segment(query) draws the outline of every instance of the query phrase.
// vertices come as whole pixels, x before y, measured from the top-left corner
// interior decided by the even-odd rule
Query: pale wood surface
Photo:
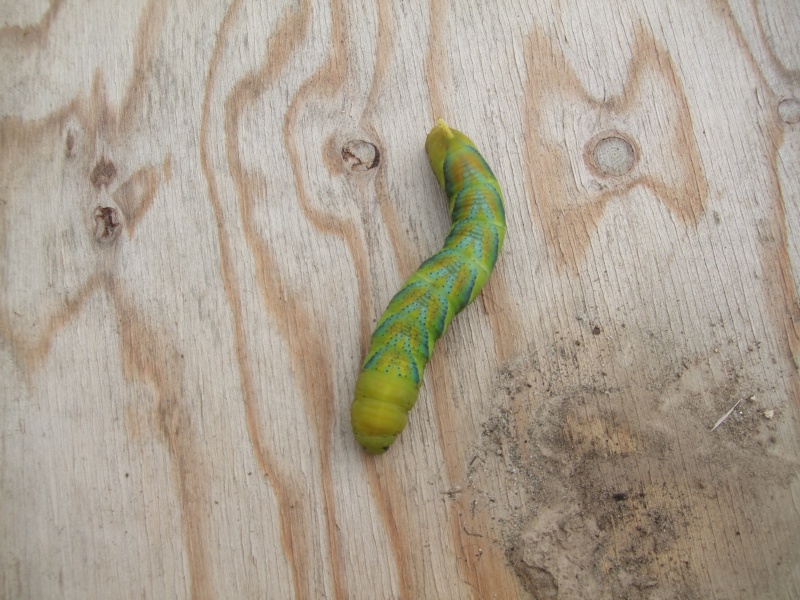
[[[378,1],[3,1],[0,5],[0,392],[0,594],[4,598],[800,598],[800,377],[800,234],[800,4],[794,0],[559,2]],[[354,444],[348,422],[350,396],[372,326],[399,285],[444,240],[449,217],[423,151],[424,136],[438,115],[476,140],[505,188],[509,226],[506,246],[490,284],[440,341],[408,429],[385,457],[369,458]],[[710,428],[738,401],[735,411],[714,432]]]

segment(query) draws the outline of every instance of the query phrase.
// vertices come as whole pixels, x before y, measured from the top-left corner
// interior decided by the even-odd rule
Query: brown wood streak
[[[16,366],[24,373],[28,385],[32,385],[34,372],[46,358],[55,335],[79,313],[85,303],[99,287],[101,279],[90,275],[58,310],[44,318],[49,323],[38,338],[31,333],[31,327],[16,327],[11,318],[11,309],[7,307],[5,294],[0,295],[0,336],[8,340],[11,345]],[[81,103],[77,99],[62,109],[42,119],[30,122],[8,116],[0,120],[0,150],[3,156],[29,156],[41,147],[51,145],[55,139],[59,139],[69,117],[83,108]],[[7,195],[0,203],[0,241],[8,240],[8,218],[9,206],[15,201],[12,184],[11,161],[4,161],[0,162],[0,182]],[[0,274],[6,279],[5,268]]]
[[[769,228],[773,235],[767,240],[762,242],[764,249],[761,259],[769,315],[777,330],[783,330],[786,334],[785,359],[789,367],[791,385],[796,405],[800,406],[800,298],[797,293],[797,285],[794,280],[790,256],[785,203],[779,176],[778,153],[784,141],[785,130],[780,121],[776,108],[780,98],[773,90],[752,52],[743,53],[760,80],[762,90],[775,110],[769,111],[765,129],[770,134],[767,149],[772,167],[769,171],[771,188],[769,197],[773,199]],[[796,79],[796,73],[786,68],[779,60],[770,46],[754,0],[751,5],[760,40],[775,68],[788,80]],[[714,6],[718,14],[727,22],[741,49],[750,49],[746,36],[723,0],[716,0]],[[783,298],[782,304],[772,301],[777,298]]]
[[[509,575],[505,557],[494,546],[485,548],[483,554],[475,552],[476,538],[468,534],[458,504],[452,503],[447,505],[452,540],[461,554],[458,564],[464,581],[482,597],[494,595],[513,597],[519,593],[517,578]],[[463,459],[467,451],[466,440],[450,433],[458,430],[463,420],[457,417],[456,412],[465,408],[463,403],[454,404],[452,375],[446,363],[433,358],[430,368],[437,428],[450,482],[464,481],[466,477],[466,464]],[[495,273],[484,289],[477,304],[488,317],[493,334],[496,359],[502,362],[519,349],[514,333],[511,294],[506,281]],[[448,114],[441,88],[446,78],[445,49],[446,0],[431,0],[431,30],[425,64],[426,79],[431,93],[431,105],[434,116]],[[486,513],[478,513],[469,527],[482,531],[492,531]],[[443,338],[438,345],[446,345],[447,341]],[[440,349],[439,356],[448,354]]]
[[[442,90],[446,85],[447,74],[446,53],[446,38],[447,0],[430,0],[430,30],[424,64],[425,76],[430,94],[431,112],[434,118],[450,115],[450,108]],[[508,314],[512,307],[511,296],[507,283],[495,274],[481,295],[479,303],[484,313],[488,315],[493,333],[495,350],[498,360],[503,361],[519,349],[514,336],[514,315]]]
[[[470,514],[459,502],[447,502],[446,506],[453,548],[458,554],[457,564],[463,581],[476,591],[478,598],[507,598],[520,597],[519,581],[510,571],[505,557],[500,546],[469,534],[468,531],[490,532],[494,529],[488,512],[481,511]],[[454,391],[453,371],[444,360],[438,361],[433,359],[430,366],[431,395],[437,399],[445,399],[434,403],[434,411],[449,484],[467,481],[467,463],[464,459],[469,450],[470,437],[453,433],[463,430],[464,419],[458,416],[457,411],[467,409],[466,403],[453,401]],[[437,343],[444,346],[438,350],[445,357],[447,339],[443,338]]]
[[[180,502],[184,541],[190,576],[190,592],[193,599],[210,598],[213,594],[210,565],[206,544],[209,538],[206,509],[209,477],[200,458],[201,452],[190,410],[187,406],[180,380],[175,374],[183,371],[179,352],[174,344],[151,332],[120,285],[111,277],[109,287],[120,323],[125,371],[132,379],[141,379],[155,388],[157,395],[158,422],[170,453],[173,479]],[[141,116],[142,101],[146,90],[146,79],[151,71],[168,4],[166,0],[149,0],[139,21],[135,43],[133,74],[116,117],[108,123],[109,131],[122,139],[134,125],[134,119]],[[124,183],[118,196],[130,216],[128,232],[131,236],[137,223],[152,204],[156,189],[153,179],[154,167],[135,172],[133,177]],[[139,187],[144,179],[144,193],[134,190],[132,194],[129,186]]]
[[[65,306],[47,317],[48,327],[33,345],[21,344],[22,334],[15,334],[4,315],[0,325],[0,333],[11,338],[14,349],[21,351],[28,376],[44,359],[56,334],[79,313],[94,293],[104,289],[108,292],[120,325],[124,372],[126,378],[143,381],[156,390],[158,422],[170,454],[173,478],[180,503],[184,540],[191,580],[190,585],[192,598],[206,598],[211,596],[210,570],[206,542],[207,525],[205,492],[207,475],[199,458],[201,454],[189,409],[185,403],[178,373],[183,372],[176,346],[153,333],[114,274],[117,245],[98,252],[96,268]],[[102,153],[124,140],[137,117],[141,117],[141,100],[164,20],[167,2],[150,0],[139,20],[134,57],[134,72],[120,108],[115,110],[108,105],[100,71],[96,73],[89,100],[76,99],[66,107],[38,121],[18,124],[19,134],[34,143],[50,143],[53,138],[60,138],[69,121],[74,118],[83,128],[82,139],[86,140],[75,167],[84,173],[86,189],[99,194],[89,182],[95,163],[107,160]],[[150,166],[138,169],[130,179],[118,184],[114,181],[107,182],[126,217],[129,238],[133,236],[135,226],[153,203],[160,179],[159,167]],[[42,21],[34,30],[22,30],[23,39],[35,39],[42,44],[61,4],[55,0]],[[75,154],[74,139],[68,136],[67,151],[61,160],[71,160]],[[162,165],[169,166],[168,154]],[[4,128],[13,121],[3,120]]]
[[[787,82],[790,81],[796,85],[800,84],[800,71],[791,69],[782,63],[771,44],[764,27],[758,5],[764,4],[758,0],[751,0],[751,9],[753,13],[753,18],[758,30],[758,35],[761,40],[772,67],[776,69]],[[755,63],[755,59],[752,54],[748,57],[751,62],[757,69],[762,78],[766,81],[761,70]],[[737,37],[743,40],[742,32],[737,23]],[[730,19],[730,13],[728,13]]]
[[[684,224],[695,226],[704,215],[708,198],[708,187],[693,134],[692,121],[684,91],[670,56],[643,26],[639,25],[636,30],[628,79],[625,83],[622,95],[601,101],[590,96],[563,55],[537,26],[526,40],[525,56],[529,74],[526,87],[528,121],[524,124],[526,161],[530,168],[525,179],[529,188],[531,217],[541,223],[547,245],[560,268],[570,267],[575,273],[584,260],[588,246],[609,201],[623,196],[636,186],[646,187]],[[680,173],[680,184],[669,184],[662,174],[647,170],[658,168],[660,162],[647,163],[647,156],[628,174],[611,182],[607,189],[596,192],[582,188],[572,172],[568,152],[563,146],[547,142],[540,128],[539,108],[553,94],[583,105],[584,111],[595,113],[597,123],[613,123],[613,119],[633,116],[647,101],[672,102],[678,119],[668,125],[666,142],[672,147],[672,153],[666,153],[674,162],[672,166]],[[672,90],[672,98],[642,98],[642,84],[646,76],[657,76]],[[664,145],[664,138],[649,139],[654,133],[640,131],[643,140],[633,140],[643,146],[646,141],[651,149]]]
[[[22,27],[18,26],[7,26],[0,28],[0,45],[5,45],[14,46],[30,50],[29,46],[41,46],[47,38],[51,26],[57,16],[60,9],[63,4],[63,0],[51,0],[50,5],[38,23]]]
[[[370,486],[387,529],[395,558],[400,581],[400,597],[413,597],[415,593],[409,560],[413,555],[407,533],[413,530],[403,521],[404,507],[393,504],[404,502],[405,494],[397,487],[399,479],[381,475],[383,463],[367,458],[367,470]],[[475,538],[466,535],[457,505],[447,505],[448,520],[454,545],[462,555],[457,563],[466,583],[486,596],[504,587],[506,567],[504,556],[490,551],[482,555],[474,552]],[[386,226],[399,271],[406,277],[417,269],[416,251],[405,237],[396,233],[403,230],[388,191],[385,169],[379,169],[375,181],[381,215]],[[378,41],[376,67],[364,117],[361,122],[362,127],[378,138],[377,130],[373,123],[371,107],[376,106],[388,69],[392,39],[391,14],[386,3],[378,0]],[[462,421],[456,417],[452,402],[435,402],[435,413],[445,455],[449,481],[461,481],[466,476],[462,458],[464,450],[461,444],[444,443],[444,438]],[[445,361],[434,361],[430,379],[434,384],[432,396],[451,399],[452,378]],[[429,47],[426,66],[431,94],[438,99],[433,101],[434,106],[442,106],[439,82],[444,78],[444,66],[433,61],[435,50]],[[435,31],[429,38],[439,44],[444,43],[442,28],[445,3],[438,2],[431,8]],[[510,338],[511,326],[497,323],[494,311],[487,311],[494,330],[499,332],[495,339],[498,347],[506,351],[512,346],[503,340]],[[508,304],[507,287],[495,284],[495,303]],[[483,531],[490,531],[489,523],[480,517],[476,526]],[[433,201],[446,201],[440,192]],[[446,355],[441,349],[438,354]]]
[[[466,514],[458,503],[446,503],[450,533],[454,548],[459,554],[457,564],[463,581],[477,592],[477,597],[517,597],[519,593],[516,577],[509,575],[506,559],[494,544],[484,548],[475,537],[468,534],[466,529],[490,532],[493,528],[486,512],[474,514],[468,528],[465,522]],[[440,446],[445,460],[448,481],[452,483],[465,481],[467,464],[464,460],[469,448],[470,437],[452,434],[461,429],[465,420],[457,415],[458,411],[468,409],[467,403],[454,401],[453,369],[446,359],[448,338],[447,334],[437,342],[437,349],[429,365],[431,389],[430,396],[432,400]],[[512,324],[505,314],[485,309],[485,299],[475,305],[482,306],[490,321],[495,341],[495,350],[499,359],[503,360],[514,347]],[[490,281],[480,295],[491,293],[490,306],[511,306],[508,288],[504,281]],[[480,545],[482,552],[476,552]]]
[[[424,63],[425,78],[429,87],[431,113],[434,118],[449,116],[449,106],[445,103],[441,89],[444,84],[447,72],[445,57],[446,14],[447,0],[430,0],[430,26],[427,48]]]
[[[226,155],[238,198],[239,212],[245,237],[257,264],[256,274],[259,292],[281,333],[290,346],[295,370],[300,376],[304,397],[331,398],[330,379],[308,371],[324,372],[324,362],[318,349],[327,346],[319,341],[311,349],[297,349],[297,341],[304,338],[289,330],[290,323],[311,323],[311,316],[301,297],[281,280],[280,273],[270,248],[259,236],[253,224],[252,208],[259,191],[256,176],[245,169],[239,155],[238,123],[243,110],[274,82],[307,33],[311,7],[304,1],[298,10],[288,12],[270,40],[262,67],[236,84],[225,102],[224,116]],[[237,359],[242,384],[248,433],[255,457],[263,476],[270,481],[280,507],[281,543],[292,570],[293,584],[297,598],[313,597],[313,581],[308,577],[312,564],[316,537],[306,524],[311,523],[309,499],[301,486],[279,467],[280,463],[262,442],[256,415],[257,394],[245,341],[244,318],[239,307],[243,305],[226,230],[223,208],[210,157],[209,125],[211,97],[224,44],[234,26],[241,2],[236,0],[228,9],[214,48],[204,100],[200,138],[201,165],[207,181],[210,199],[217,223],[223,281],[233,316]],[[334,535],[332,486],[329,469],[324,471],[325,498],[329,541]],[[337,597],[344,597],[339,577],[338,552],[331,551],[331,559],[334,563],[334,584],[337,588]],[[329,448],[329,428],[320,426],[317,433],[323,441],[322,448]],[[306,517],[297,519],[291,508],[301,506]],[[329,405],[323,405],[327,411],[322,424],[330,423]],[[286,302],[281,301],[280,289],[293,298]],[[316,405],[308,414],[316,415]],[[321,330],[320,335],[325,340],[327,334]],[[318,388],[308,391],[308,384]]]
[[[0,310],[0,336],[4,337],[10,341],[17,366],[24,372],[28,384],[33,385],[33,373],[41,365],[48,354],[54,339],[58,332],[71,322],[74,317],[81,312],[82,308],[91,297],[105,285],[105,279],[101,273],[96,272],[91,275],[62,307],[48,316],[48,322],[44,330],[44,334],[31,342],[25,332],[15,333],[15,329],[11,323],[6,310]]]
[[[348,11],[347,4],[341,0],[334,0],[332,7],[332,33],[333,47],[331,57],[301,85],[290,103],[284,120],[283,131],[284,142],[291,160],[299,204],[303,214],[316,230],[322,233],[334,236],[342,239],[351,255],[358,273],[367,273],[366,253],[360,240],[357,229],[353,223],[314,208],[306,192],[301,173],[297,166],[299,162],[299,156],[291,135],[298,120],[298,115],[312,97],[333,97],[340,92],[346,78],[349,65],[346,50],[343,45],[345,38],[345,23]],[[358,282],[359,290],[360,332],[369,331],[370,314],[370,306],[367,282],[360,278]]]
[[[369,485],[388,535],[387,542],[391,545],[399,580],[398,598],[411,598],[415,597],[414,588],[414,579],[410,562],[412,551],[408,533],[412,526],[402,520],[403,509],[395,509],[392,499],[399,498],[400,503],[405,496],[396,483],[397,478],[385,473],[385,462],[370,459],[365,459]]]
[[[181,506],[182,530],[191,579],[190,591],[192,599],[213,598],[209,556],[207,548],[208,534],[207,516],[209,474],[203,460],[190,408],[186,404],[181,374],[182,356],[174,344],[164,339],[163,332],[155,332],[138,316],[138,312],[118,283],[109,278],[109,288],[113,299],[120,330],[124,373],[129,379],[142,381],[154,388],[156,399],[157,422],[170,454],[171,473]]]
[[[283,131],[283,138],[293,166],[293,173],[300,207],[303,214],[314,227],[322,233],[334,236],[343,240],[353,258],[358,273],[366,273],[366,253],[353,223],[330,214],[314,209],[305,190],[300,170],[296,166],[299,162],[297,150],[292,140],[291,133],[297,120],[297,115],[312,97],[332,97],[341,92],[349,67],[344,41],[346,39],[345,26],[348,11],[344,0],[335,0],[332,7],[332,30],[333,50],[330,58],[302,84],[290,103],[284,120]],[[370,305],[367,283],[359,279],[360,331],[368,331]]]
[[[435,118],[449,115],[450,109],[442,90],[447,77],[446,50],[446,38],[447,0],[430,0],[430,28],[424,64],[425,75],[430,95],[431,114]],[[512,309],[511,294],[507,283],[495,274],[480,297],[480,305],[489,318],[493,333],[496,356],[502,362],[519,349],[514,333],[515,315],[509,313]]]
[[[317,330],[321,333],[313,341],[307,336],[284,329],[284,336],[289,344],[295,372],[305,374],[310,364],[316,374],[302,377],[299,381],[308,414],[314,415],[320,445],[328,548],[332,566],[334,590],[336,598],[347,598],[336,526],[334,492],[329,461],[331,457],[331,424],[333,417],[333,368],[324,353],[329,346],[327,331],[323,324],[315,323],[312,316],[306,312],[300,299],[283,303],[275,292],[278,288],[273,285],[263,285],[263,293],[272,312],[280,323],[299,323],[301,331]],[[331,7],[331,51],[329,59],[302,84],[290,102],[283,124],[283,140],[292,167],[298,203],[305,218],[319,232],[340,238],[345,244],[354,262],[357,273],[367,273],[366,254],[355,224],[314,208],[307,194],[301,172],[299,155],[291,134],[298,129],[299,115],[311,98],[320,97],[332,98],[341,93],[350,67],[345,44],[349,11],[347,2],[333,0]],[[360,332],[369,330],[369,297],[366,278],[359,278]],[[261,271],[266,276],[278,270],[265,270]],[[320,405],[318,398],[329,399]]]
[[[59,138],[70,120],[76,119],[84,129],[84,138],[89,142],[80,159],[78,167],[84,174],[87,185],[91,176],[90,169],[96,162],[98,150],[98,138],[110,137],[109,130],[116,128],[108,106],[101,78],[98,73],[94,79],[92,93],[88,101],[76,99],[65,107],[39,120],[29,122],[14,118],[5,118],[0,125],[0,146],[15,147],[20,156],[27,153],[21,148],[42,144],[51,145],[54,139]],[[21,360],[20,364],[28,380],[46,358],[55,335],[81,311],[86,301],[97,291],[106,286],[106,277],[113,275],[113,267],[116,245],[107,248],[111,255],[104,253],[99,256],[96,270],[58,311],[48,317],[49,323],[41,336],[33,342],[28,342],[31,334],[27,331],[16,334],[7,317],[0,317],[0,332],[11,340],[17,358]],[[138,170],[128,179],[120,183],[114,182],[109,186],[113,191],[112,195],[123,213],[128,236],[133,237],[135,225],[153,203],[158,186],[161,181],[160,166],[147,166]],[[90,186],[86,185],[87,194],[96,193]]]
[[[135,229],[142,217],[151,206],[155,198],[155,194],[160,183],[162,168],[158,166],[150,166],[139,169],[128,179],[120,185],[112,195],[115,203],[119,206],[125,217],[125,225],[128,236],[133,237]],[[164,162],[168,164],[169,158]]]
[[[139,22],[135,39],[133,59],[133,75],[130,80],[120,107],[118,127],[123,130],[128,130],[133,126],[132,119],[141,114],[143,101],[148,88],[144,85],[147,75],[152,71],[152,63],[158,48],[158,41],[170,0],[150,0],[145,8]]]
[[[399,580],[399,598],[414,597],[413,575],[410,560],[413,555],[408,532],[414,530],[408,524],[400,521],[402,510],[395,508],[393,498],[402,503],[404,495],[399,487],[399,478],[383,475],[385,463],[372,457],[364,456],[369,487],[387,532]],[[385,148],[375,122],[380,95],[385,85],[393,55],[394,41],[390,3],[380,0],[376,0],[377,24],[376,64],[366,105],[360,123],[361,127],[377,140],[381,149]],[[401,273],[409,275],[417,268],[412,259],[414,253],[406,238],[398,233],[403,230],[389,193],[386,166],[378,168],[374,180],[378,204],[382,219],[390,236],[389,240]],[[362,293],[360,334],[362,353],[368,348],[371,331],[369,320],[372,311],[371,296],[365,289]],[[384,150],[383,163],[387,163],[387,156]]]
[[[465,481],[466,477],[465,463],[463,458],[467,449],[468,436],[453,435],[453,432],[459,431],[462,420],[457,418],[453,400],[453,374],[446,361],[431,360],[430,379],[432,383],[432,397],[447,400],[433,402],[440,445],[444,458],[448,480],[446,485],[455,482]],[[460,514],[460,507],[455,503],[445,503],[453,548],[458,554],[457,563],[462,579],[473,589],[477,589],[481,598],[492,596],[484,586],[489,584],[495,587],[490,592],[500,593],[500,597],[514,597],[514,593],[509,595],[500,583],[505,579],[490,571],[491,577],[486,578],[480,577],[476,567],[482,566],[472,560],[476,552],[466,552],[465,547],[473,546],[474,540],[466,539]],[[438,341],[440,354],[446,356],[447,340],[443,338]],[[491,531],[489,524],[484,521],[476,526],[482,531]]]
[[[474,552],[476,540],[467,534],[458,504],[446,504],[453,545],[461,553],[457,563],[463,580],[483,598],[496,594],[511,597],[517,594],[516,580],[513,576],[509,579],[505,558],[491,548],[484,554]],[[463,481],[466,477],[466,465],[463,458],[467,450],[464,438],[450,435],[452,431],[457,431],[463,420],[456,416],[457,408],[452,399],[453,384],[451,371],[447,367],[447,362],[434,357],[429,368],[434,412],[449,482]],[[430,0],[430,30],[425,61],[425,74],[431,98],[431,111],[434,117],[449,114],[442,90],[447,77],[446,52],[446,18],[447,0]],[[512,305],[508,285],[495,274],[482,293],[479,304],[489,319],[494,339],[495,354],[501,362],[518,349],[513,333],[513,319],[508,315]],[[471,525],[482,531],[491,531],[491,526],[485,513],[480,513]],[[437,356],[446,356],[446,338],[438,342]]]
[[[364,113],[359,124],[379,142],[379,148],[385,148],[375,121],[380,95],[384,87],[393,55],[394,39],[392,24],[393,19],[389,4],[381,0],[376,0],[378,29],[377,33],[376,60],[375,70]],[[402,230],[395,204],[390,197],[386,168],[378,168],[375,177],[375,190],[382,219],[390,236],[390,243],[401,274],[410,275],[417,268],[413,260],[413,251],[411,245],[407,243],[407,238],[396,234]],[[370,337],[371,329],[368,322],[362,327],[362,334],[366,333],[362,340],[362,347],[366,350]],[[388,159],[384,150],[383,162]],[[368,305],[367,310],[372,310]]]
[[[242,164],[239,152],[239,121],[244,110],[271,84],[290,55],[291,51],[273,52],[271,43],[263,69],[250,80],[243,80],[236,85],[225,103],[226,146],[230,171],[236,186],[244,234],[257,265],[256,273],[259,292],[273,321],[290,349],[291,359],[307,412],[316,426],[316,436],[320,441],[324,502],[329,556],[332,563],[332,579],[337,599],[346,597],[341,575],[340,554],[336,549],[335,506],[330,466],[325,461],[330,459],[330,427],[332,416],[332,391],[331,368],[323,352],[328,345],[328,334],[325,325],[316,322],[312,313],[304,302],[304,297],[282,278],[271,248],[260,236],[255,226],[252,210],[257,198],[266,195],[259,192],[259,177],[254,173],[248,172]],[[300,41],[307,27],[310,6],[303,6],[300,13],[289,18],[285,27],[294,33],[287,35],[275,35],[279,45],[285,39]],[[308,526],[310,519],[300,523],[292,519],[292,540],[301,539],[305,560],[310,559],[315,539],[314,533]],[[293,485],[292,503],[303,507],[310,514],[313,509],[309,498],[298,485]],[[313,341],[302,333],[314,330],[315,336]],[[310,587],[304,591],[303,597],[312,591]],[[304,572],[300,569],[297,576],[304,578]],[[328,400],[321,403],[316,401],[321,398]]]

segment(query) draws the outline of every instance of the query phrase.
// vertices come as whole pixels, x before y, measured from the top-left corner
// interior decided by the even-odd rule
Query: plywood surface
[[[800,5],[794,1],[602,2],[333,1],[50,1],[0,3],[0,596],[4,598],[649,598],[800,598],[800,301]],[[477,141],[505,189],[509,230],[491,283],[439,342],[408,429],[384,457],[369,457],[354,443],[348,423],[351,394],[372,327],[401,282],[440,246],[449,227],[446,204],[423,154],[425,134],[439,115]]]

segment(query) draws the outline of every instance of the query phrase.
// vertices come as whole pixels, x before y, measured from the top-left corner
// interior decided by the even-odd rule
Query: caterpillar
[[[425,147],[432,170],[448,198],[452,225],[441,250],[425,261],[394,296],[376,326],[356,384],[351,410],[351,425],[357,442],[370,454],[383,454],[406,426],[409,412],[416,403],[425,367],[431,356],[436,340],[443,335],[454,316],[475,299],[490,276],[505,238],[506,226],[502,194],[498,181],[473,142],[461,132],[451,128],[440,118],[426,138]]]

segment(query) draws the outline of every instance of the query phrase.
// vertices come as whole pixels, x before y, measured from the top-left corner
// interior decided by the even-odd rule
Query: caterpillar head
[[[383,454],[391,445],[395,441],[396,435],[388,435],[382,436],[362,434],[363,433],[355,433],[355,439],[364,449],[369,454],[376,455]]]
[[[351,406],[351,424],[356,440],[370,454],[382,454],[387,450],[406,426],[408,413],[415,404],[419,390],[413,382],[384,372],[367,370],[362,372],[357,380],[353,402]]]

